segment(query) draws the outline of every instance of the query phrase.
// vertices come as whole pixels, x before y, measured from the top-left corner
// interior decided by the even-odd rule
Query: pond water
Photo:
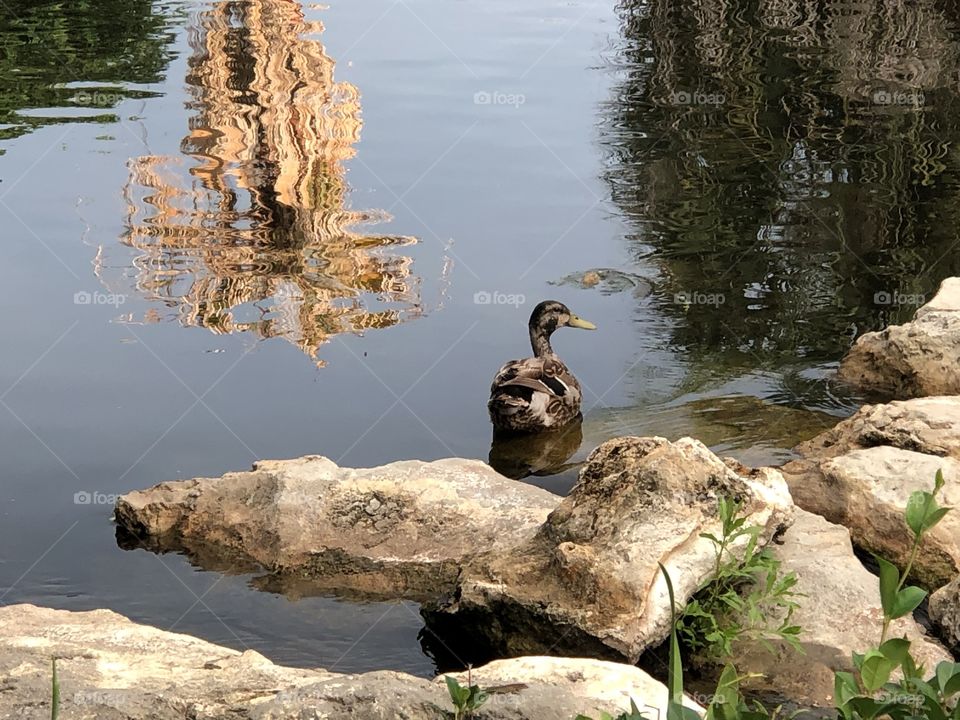
[[[429,675],[434,663],[420,648],[418,607],[410,603],[285,597],[255,589],[249,577],[191,567],[183,558],[118,549],[111,521],[112,496],[161,481],[247,469],[253,460],[322,453],[345,465],[370,466],[404,458],[490,457],[491,435],[485,404],[490,378],[503,361],[527,354],[526,317],[539,299],[557,298],[600,327],[594,334],[563,329],[553,343],[585,387],[582,440],[563,472],[529,479],[561,494],[572,485],[576,462],[605,438],[628,433],[693,436],[748,463],[783,462],[793,445],[847,415],[862,401],[834,379],[835,365],[856,334],[907,318],[960,263],[956,250],[960,37],[955,4],[923,0],[895,9],[877,2],[668,2],[372,0],[319,7],[288,0],[78,2],[0,5],[0,296],[6,333],[0,365],[0,603],[29,602],[71,609],[110,607],[137,620],[262,652],[278,662],[353,671],[388,668]],[[519,475],[542,468],[501,447],[492,456]]]

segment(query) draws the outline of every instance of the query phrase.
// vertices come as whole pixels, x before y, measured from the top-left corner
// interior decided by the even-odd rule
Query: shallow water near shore
[[[286,0],[137,2],[22,3],[0,10],[0,214],[4,228],[0,282],[6,340],[0,364],[0,449],[5,465],[0,493],[0,599],[80,610],[106,606],[139,621],[262,652],[277,662],[350,671],[390,668],[429,676],[435,666],[420,647],[417,605],[281,595],[254,589],[250,577],[191,567],[182,557],[118,549],[110,520],[113,496],[159,482],[246,469],[254,460],[321,453],[343,465],[370,466],[406,458],[491,457],[491,431],[484,407],[490,379],[502,361],[527,354],[526,319],[537,300],[555,297],[598,325],[596,333],[560,330],[553,344],[584,386],[582,441],[568,458],[526,480],[564,494],[590,448],[621,434],[691,435],[749,464],[783,463],[791,447],[853,412],[862,400],[834,378],[835,366],[855,335],[909,318],[945,276],[960,274],[956,244],[959,28],[954,5],[919,1],[894,23],[880,3],[833,2],[815,23],[804,4],[537,2],[335,2],[325,8]]]

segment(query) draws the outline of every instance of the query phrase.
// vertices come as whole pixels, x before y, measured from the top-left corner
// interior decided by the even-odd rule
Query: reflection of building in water
[[[252,331],[263,337],[283,336],[312,356],[332,334],[393,325],[420,312],[419,279],[411,275],[411,259],[388,251],[389,246],[413,244],[414,238],[356,234],[348,229],[377,217],[345,209],[346,184],[342,162],[351,156],[361,128],[359,92],[352,84],[333,81],[334,63],[311,35],[322,33],[322,25],[305,21],[298,0],[226,0],[201,13],[189,40],[192,50],[187,78],[194,114],[181,150],[190,159],[148,156],[131,161],[128,228],[124,241],[139,253],[134,262],[139,290],[175,309],[181,322],[221,332]]]

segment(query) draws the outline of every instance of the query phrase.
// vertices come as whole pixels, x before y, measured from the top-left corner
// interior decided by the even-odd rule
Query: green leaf
[[[879,586],[881,598],[881,604],[885,617],[894,617],[893,613],[896,605],[898,585],[899,583],[899,571],[893,564],[878,556],[874,556],[879,566]]]
[[[834,692],[835,702],[837,709],[841,709],[847,704],[848,700],[856,695],[859,690],[855,676],[851,672],[839,671],[835,673]]]
[[[870,697],[859,696],[850,699],[847,704],[852,709],[854,713],[851,717],[866,720],[873,720],[884,713],[885,704],[878,701]]]
[[[56,656],[52,660],[52,685],[51,708],[51,720],[58,720],[60,705],[60,690],[57,669]]]
[[[711,705],[716,704],[724,704],[737,705],[740,698],[739,693],[739,679],[735,667],[728,663],[724,668],[719,678]]]
[[[909,586],[902,589],[897,593],[894,605],[893,611],[889,616],[894,619],[903,617],[913,612],[920,604],[926,596],[926,591],[916,586]]]
[[[470,689],[461,686],[457,680],[451,676],[445,676],[445,680],[449,694],[453,703],[458,709],[462,710],[466,708],[466,704],[470,696]]]
[[[699,533],[699,537],[712,541],[715,544],[720,546],[721,542],[716,536],[711,533]]]
[[[925,531],[930,529],[940,522],[940,520],[952,509],[949,507],[938,507],[937,509],[932,511],[928,514],[924,529]]]
[[[918,668],[912,655],[908,653],[901,663],[901,668],[903,672],[905,679],[909,680],[914,678],[918,678],[922,677],[922,668]]]
[[[484,704],[490,696],[477,685],[471,685],[468,691],[468,695],[465,707],[470,710],[475,710]]]
[[[945,661],[938,664],[936,671],[936,676],[938,680],[941,693],[948,698],[960,691],[960,663],[954,663]]]
[[[898,667],[903,664],[910,650],[910,642],[904,638],[891,638],[878,647],[879,652],[892,661]]]
[[[683,720],[683,679],[681,659],[676,629],[676,610],[674,589],[668,572],[662,563],[658,563],[667,585],[671,611],[670,659],[669,659],[667,684],[668,692],[667,720]]]
[[[866,689],[871,693],[875,692],[887,682],[892,672],[895,668],[895,664],[892,661],[877,650],[870,650],[865,655],[861,669],[861,679]]]
[[[924,525],[931,502],[936,503],[933,497],[929,492],[917,490],[911,493],[908,500],[905,511],[905,517],[907,525],[915,535],[920,535],[924,529]]]
[[[861,670],[865,655],[854,652],[852,654],[852,660],[854,665],[857,670]]]

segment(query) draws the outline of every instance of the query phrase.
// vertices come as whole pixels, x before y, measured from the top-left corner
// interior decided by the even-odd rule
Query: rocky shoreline
[[[191,637],[135,623],[111,611],[70,612],[27,605],[0,607],[0,718],[51,718],[51,658],[56,658],[61,691],[60,716],[66,720],[118,720],[135,717],[153,720],[286,720],[290,718],[448,720],[450,706],[443,677],[431,680],[391,671],[350,674],[277,666],[255,651],[240,652]],[[472,681],[488,687],[503,686],[484,707],[483,718],[502,720],[528,717],[543,720],[569,720],[579,713],[597,715],[601,710],[616,711],[629,706],[630,699],[664,717],[668,690],[640,669],[628,665],[588,659],[527,657],[500,661],[472,670]]]
[[[780,468],[749,468],[718,456],[692,438],[626,437],[609,440],[591,453],[572,492],[565,498],[502,476],[473,460],[405,461],[368,469],[343,468],[321,456],[257,463],[250,472],[165,483],[120,497],[115,514],[120,544],[160,552],[181,551],[202,567],[230,564],[263,574],[276,587],[294,583],[300,592],[418,600],[428,630],[466,662],[484,663],[472,671],[472,682],[505,688],[474,717],[548,720],[626,710],[630,699],[663,712],[667,689],[634,665],[644,652],[659,645],[670,632],[670,608],[659,563],[668,568],[680,602],[685,604],[711,574],[718,498],[735,498],[785,572],[795,572],[799,592],[816,602],[801,602],[794,619],[802,628],[803,655],[783,644],[770,653],[751,643],[734,648],[738,669],[762,675],[752,685],[806,705],[829,704],[835,671],[851,668],[851,655],[875,644],[881,609],[876,580],[854,553],[854,547],[904,566],[910,549],[904,513],[911,492],[929,488],[938,469],[947,477],[942,503],[960,506],[960,359],[960,279],[950,278],[911,323],[861,337],[841,364],[841,377],[863,389],[898,399],[868,406],[795,449],[799,457]],[[0,609],[0,717],[49,717],[50,661],[59,657],[64,718],[446,718],[451,705],[441,678],[431,681],[390,671],[353,675],[280,667],[252,651],[242,653],[134,623],[107,610],[77,613],[17,604]],[[895,622],[891,632],[911,640],[915,656],[931,668],[960,646],[960,514],[950,513],[928,536],[914,566],[916,582],[933,592],[928,609],[937,640],[909,616]],[[746,537],[730,550],[742,553]]]

